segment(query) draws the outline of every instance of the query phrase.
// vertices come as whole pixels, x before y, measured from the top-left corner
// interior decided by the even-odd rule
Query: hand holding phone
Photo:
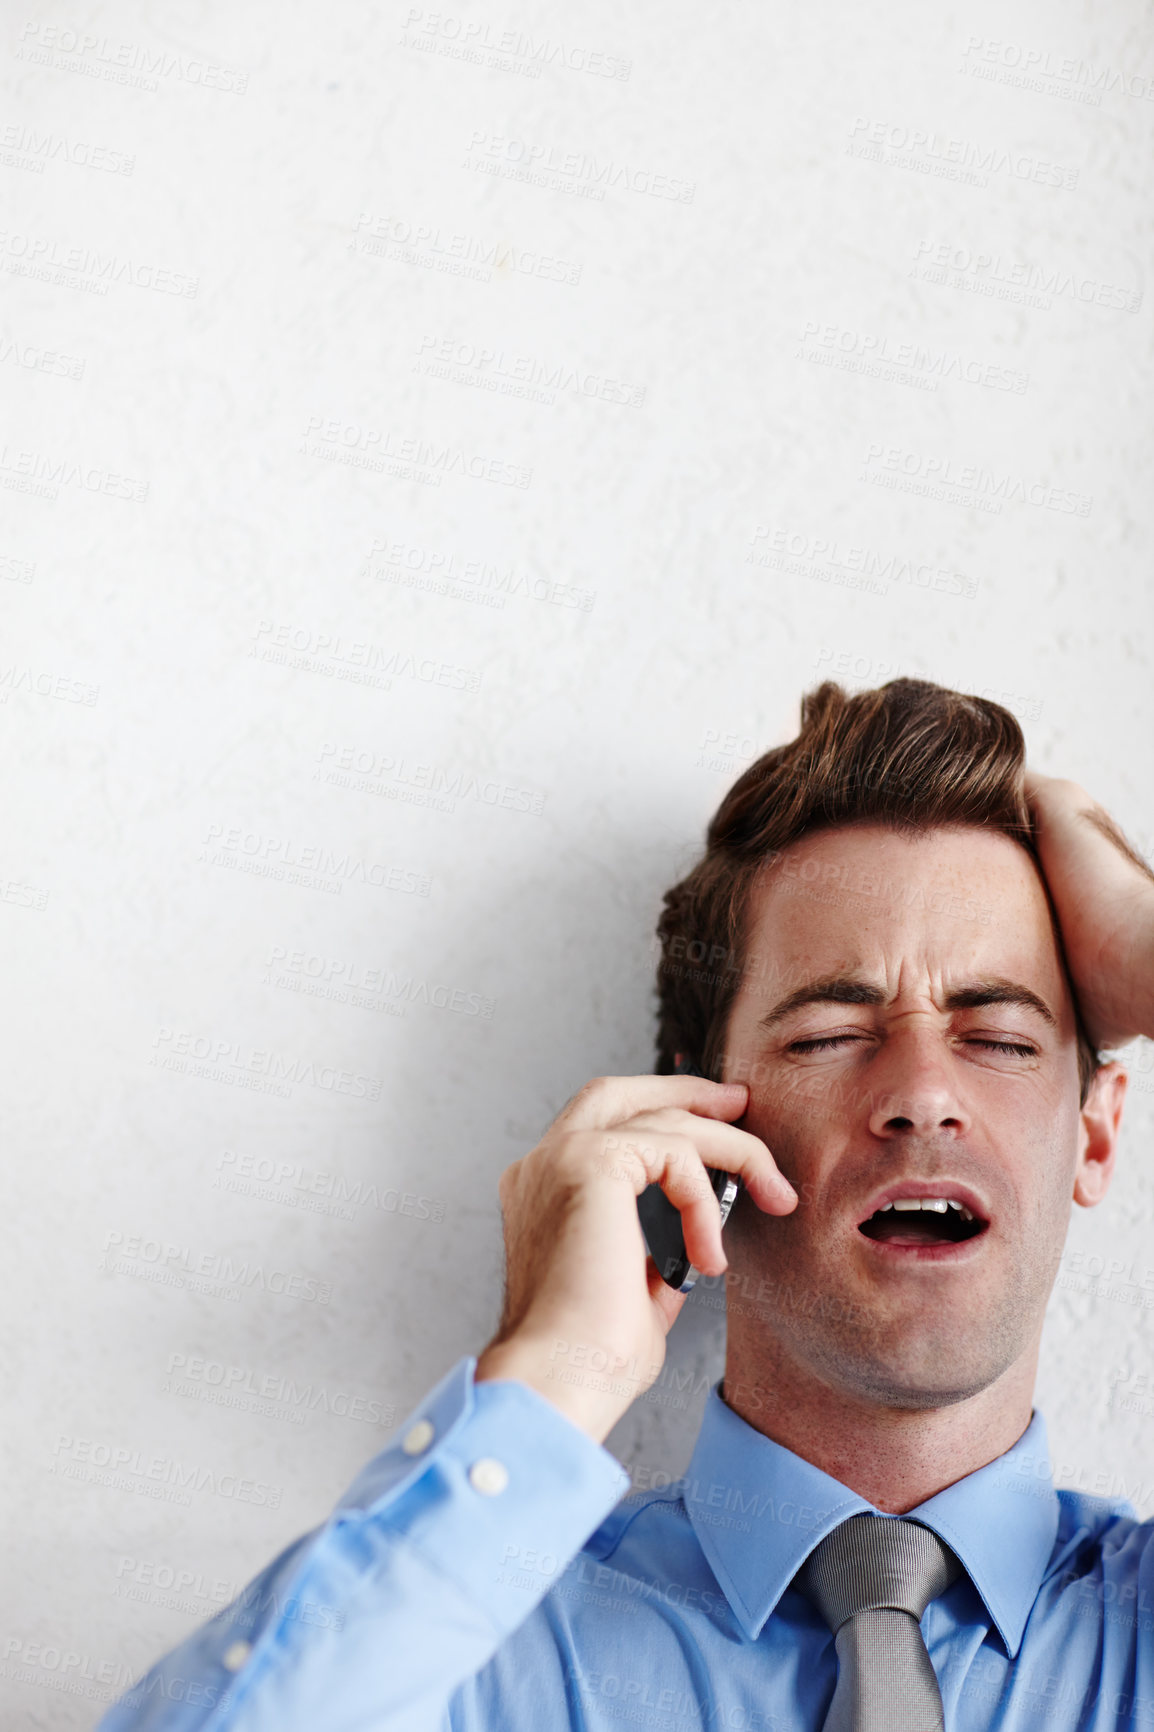
[[[649,1076],[601,1077],[587,1084],[569,1101],[534,1149],[503,1171],[500,1186],[506,1249],[505,1299],[498,1331],[478,1358],[475,1380],[514,1379],[524,1382],[600,1443],[635,1398],[654,1382],[664,1361],[666,1336],[685,1299],[656,1268],[639,1221],[637,1199],[651,1183],[661,1190],[683,1233],[691,1265],[717,1275],[725,1268],[717,1199],[705,1179],[710,1170],[741,1178],[755,1206],[773,1214],[790,1213],[798,1199],[763,1140],[734,1123],[749,1103],[746,1084],[720,1084],[696,1075]]]
[[[650,1184],[637,1199],[638,1212],[648,1249],[664,1282],[678,1293],[688,1293],[701,1275],[686,1251],[681,1213],[669,1199],[659,1184]],[[741,1186],[741,1178],[717,1168],[706,1167],[705,1171],[719,1204],[721,1227],[725,1225]],[[701,1072],[687,1063],[677,1063],[674,1074],[700,1076]]]

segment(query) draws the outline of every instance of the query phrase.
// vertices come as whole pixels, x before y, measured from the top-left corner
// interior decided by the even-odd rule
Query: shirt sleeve
[[[474,1381],[475,1358],[461,1360],[400,1428],[391,1444],[367,1464],[324,1525],[294,1542],[261,1572],[234,1602],[161,1660],[104,1715],[96,1732],[358,1732],[446,1732],[450,1699],[459,1685],[477,1672],[542,1599],[555,1577],[531,1566],[544,1555],[566,1564],[629,1488],[628,1477],[615,1459],[527,1385],[511,1380]]]

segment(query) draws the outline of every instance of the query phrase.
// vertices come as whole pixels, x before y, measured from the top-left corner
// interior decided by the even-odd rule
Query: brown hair
[[[728,1017],[743,974],[744,920],[754,879],[781,850],[816,830],[858,822],[884,823],[906,834],[953,823],[993,828],[1012,837],[1038,859],[1032,821],[1024,793],[1025,744],[1019,724],[1007,708],[921,680],[898,678],[878,688],[850,694],[829,680],[802,698],[800,732],[795,739],[764,754],[743,773],[725,796],[707,829],[705,853],[687,877],[666,892],[659,922],[657,1074],[671,1073],[677,1053],[703,1074],[719,1081]],[[1082,1100],[1101,1061],[1085,1034],[1075,1001]]]

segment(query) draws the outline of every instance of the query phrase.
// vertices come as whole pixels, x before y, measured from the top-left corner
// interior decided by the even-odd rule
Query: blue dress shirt
[[[833,1695],[837,1663],[831,1631],[790,1581],[810,1551],[838,1523],[873,1506],[826,1474],[747,1425],[712,1390],[688,1474],[670,1487],[624,1496],[629,1482],[616,1461],[535,1392],[515,1382],[474,1382],[474,1359],[460,1361],[362,1472],[324,1526],[294,1542],[227,1608],[164,1658],[105,1715],[97,1732],[621,1732],[626,1725],[666,1732],[817,1732]],[[908,1512],[940,1534],[966,1569],[920,1622],[942,1692],[947,1732],[1152,1732],[1154,1720],[1154,1523],[1139,1522],[1129,1503],[1053,1488],[1043,1419],[1039,1415],[1007,1453]]]

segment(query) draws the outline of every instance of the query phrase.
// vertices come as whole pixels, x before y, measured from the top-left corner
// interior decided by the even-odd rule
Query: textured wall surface
[[[0,245],[2,889],[7,1328],[2,1491],[16,1565],[5,1570],[1,1693],[6,1726],[85,1728],[122,1685],[324,1513],[430,1384],[493,1329],[500,1297],[499,1175],[588,1076],[651,1068],[653,929],[662,889],[688,866],[721,793],[751,757],[794,732],[801,692],[827,674],[859,686],[909,672],[1000,698],[1022,719],[1036,766],[1081,780],[1151,850],[1150,318],[1154,32],[1139,0],[890,5],[466,5],[60,4],[7,15]],[[1135,1046],[1122,1167],[1107,1205],[1075,1220],[1054,1299],[1040,1393],[1062,1479],[1154,1507],[1152,1046]],[[667,1373],[611,1438],[640,1479],[681,1469],[724,1344],[721,1293],[700,1289],[676,1326]]]

